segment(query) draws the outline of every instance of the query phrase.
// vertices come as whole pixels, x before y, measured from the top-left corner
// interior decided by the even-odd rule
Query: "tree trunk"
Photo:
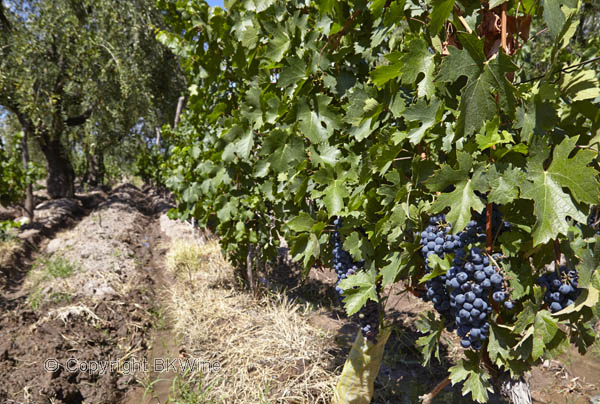
[[[40,146],[46,158],[48,166],[47,189],[48,193],[52,199],[56,199],[64,197],[72,198],[74,195],[74,181],[75,175],[72,165],[62,144],[60,138],[54,139],[49,136],[40,141]]]
[[[32,189],[33,187],[31,182],[27,180],[26,189],[25,210],[28,217],[31,222],[33,221],[34,217],[34,206],[33,193]],[[24,136],[22,140],[22,158],[23,166],[26,173],[28,169],[29,158],[28,143],[28,135],[27,131],[24,131]]]

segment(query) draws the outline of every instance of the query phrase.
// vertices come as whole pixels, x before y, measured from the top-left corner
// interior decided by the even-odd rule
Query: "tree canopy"
[[[84,156],[96,157],[94,164],[102,164],[105,153],[122,144],[124,138],[136,133],[154,133],[155,128],[172,119],[182,82],[178,61],[170,51],[156,41],[155,31],[162,26],[162,16],[153,1],[141,0],[129,2],[97,1],[3,1],[3,29],[0,33],[0,105],[16,116],[25,132],[38,143],[46,158],[48,167],[47,191],[54,197],[73,195],[74,172],[70,156],[77,146],[88,151]]]

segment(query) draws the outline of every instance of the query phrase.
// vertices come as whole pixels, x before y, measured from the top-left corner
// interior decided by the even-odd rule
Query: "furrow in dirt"
[[[52,239],[31,240],[39,243],[39,250],[31,255],[32,264],[28,269],[25,261],[14,273],[22,273],[21,277],[14,276],[3,292],[4,309],[0,318],[0,375],[0,403],[9,400],[24,403],[116,403],[144,377],[143,363],[151,344],[151,331],[160,319],[160,308],[156,300],[161,257],[164,252],[163,237],[157,218],[170,204],[151,191],[144,193],[128,184],[116,188],[91,208],[83,209],[67,229],[55,229]]]

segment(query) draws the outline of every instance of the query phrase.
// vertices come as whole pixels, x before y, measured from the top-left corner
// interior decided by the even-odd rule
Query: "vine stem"
[[[561,254],[560,247],[560,243],[558,239],[557,239],[555,240],[554,241],[554,251],[555,259],[556,270],[557,272],[560,267],[560,260]]]
[[[507,3],[503,3],[502,5],[501,18],[501,43],[504,53],[508,55],[507,36]]]
[[[420,396],[419,399],[421,400],[422,404],[431,404],[432,400],[446,387],[450,384],[450,380],[449,376],[448,376],[434,387],[434,388],[430,393]]]

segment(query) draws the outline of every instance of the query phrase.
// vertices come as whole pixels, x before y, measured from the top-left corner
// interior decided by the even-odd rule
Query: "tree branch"
[[[82,114],[78,116],[68,118],[65,122],[67,126],[78,126],[84,124],[91,115],[92,111],[92,108],[90,108]]]

